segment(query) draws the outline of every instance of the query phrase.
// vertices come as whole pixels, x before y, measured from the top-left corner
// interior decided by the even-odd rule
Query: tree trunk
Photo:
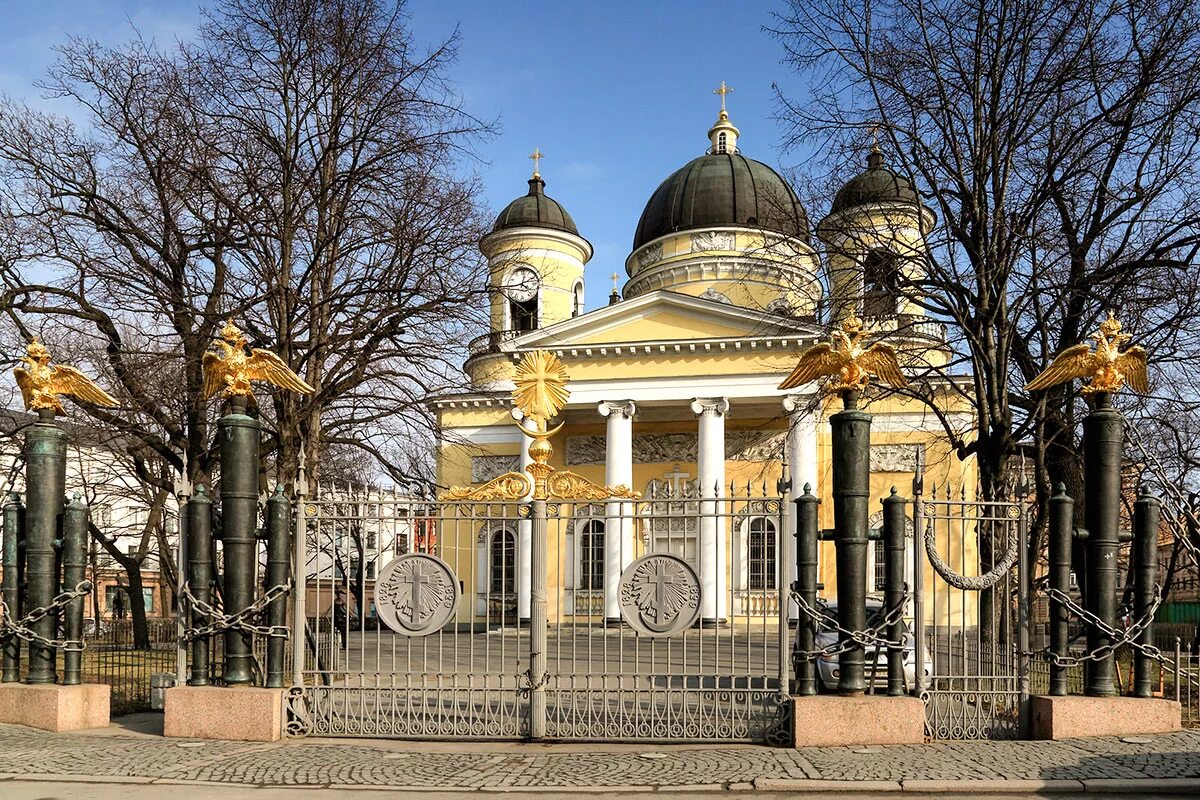
[[[140,564],[132,563],[127,560],[124,564],[128,580],[128,597],[133,633],[133,645],[135,650],[150,650],[150,644],[147,621]]]

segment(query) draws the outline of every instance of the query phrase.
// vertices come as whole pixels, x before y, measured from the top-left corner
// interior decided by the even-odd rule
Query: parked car
[[[871,647],[866,650],[864,662],[864,677],[868,686],[876,691],[885,690],[887,686],[887,650],[881,647],[877,651]],[[818,688],[827,691],[837,691],[840,674],[838,659],[837,654],[817,658]],[[905,624],[903,636],[904,647],[903,654],[906,691],[911,691],[915,683],[915,652],[912,635]],[[867,598],[867,624],[869,628],[878,625],[882,618],[883,604],[881,600]],[[839,638],[838,631],[823,625],[816,634],[816,648],[822,649],[837,642]],[[836,601],[821,602],[822,609],[831,617],[836,619],[838,608]],[[927,679],[932,675],[932,664],[926,655],[923,673]]]

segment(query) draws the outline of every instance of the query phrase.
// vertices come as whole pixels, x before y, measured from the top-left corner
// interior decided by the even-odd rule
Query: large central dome
[[[797,195],[781,176],[769,166],[735,152],[707,154],[693,160],[668,177],[652,194],[639,220],[633,243],[634,250],[659,237],[678,231],[726,226],[739,226],[762,229],[809,241],[809,222]]]

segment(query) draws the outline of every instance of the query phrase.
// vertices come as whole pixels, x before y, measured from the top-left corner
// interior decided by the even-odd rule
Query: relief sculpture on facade
[[[870,472],[915,472],[917,467],[918,455],[921,445],[871,445],[870,450]]]
[[[696,462],[698,439],[695,433],[640,434],[633,437],[633,463],[663,463]],[[780,459],[783,453],[787,432],[779,430],[763,431],[731,431],[726,434],[726,456],[729,461],[763,461]],[[606,436],[568,436],[566,447],[566,458],[568,466],[605,463]]]
[[[472,483],[484,483],[506,473],[520,471],[520,455],[486,455],[484,456],[472,456],[471,461]]]
[[[732,232],[716,231],[704,231],[691,234],[691,244],[693,252],[706,251],[730,251],[735,249],[735,237]]]

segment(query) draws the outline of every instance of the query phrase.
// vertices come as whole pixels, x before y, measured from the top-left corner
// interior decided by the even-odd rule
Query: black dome
[[[868,166],[867,170],[848,181],[836,194],[832,206],[831,213],[867,204],[889,202],[901,202],[919,205],[920,201],[912,181],[884,166],[882,152],[874,150],[868,155]]]
[[[543,193],[545,182],[539,177],[534,177],[528,181],[530,187],[528,194],[514,200],[500,212],[493,227],[493,231],[498,231],[503,229],[529,226],[550,228],[578,235],[578,231],[573,220],[561,204]]]
[[[640,218],[633,244],[634,250],[659,237],[677,231],[728,225],[735,225],[765,229],[809,241],[809,226],[807,217],[796,194],[783,178],[769,166],[736,153],[706,154],[690,162],[667,178],[652,194]]]

